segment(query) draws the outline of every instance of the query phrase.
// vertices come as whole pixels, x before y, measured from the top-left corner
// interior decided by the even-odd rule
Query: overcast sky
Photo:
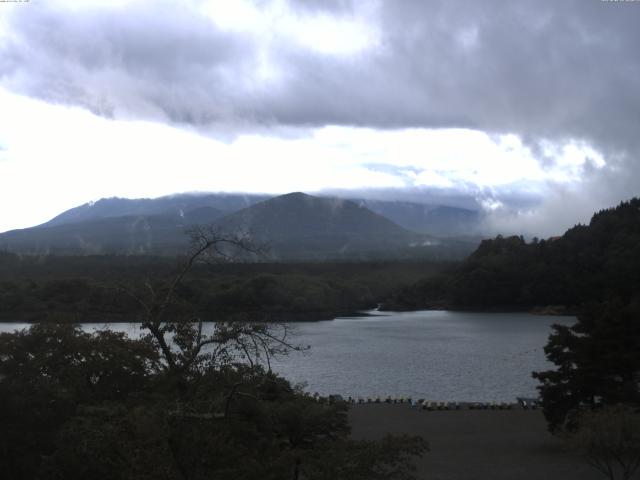
[[[640,1],[562,0],[351,0],[215,0],[211,1],[33,0],[26,2],[0,2],[0,231],[39,224],[68,208],[106,196],[151,197],[186,191],[328,192],[471,206],[487,210],[494,230],[542,235],[556,234],[579,221],[587,221],[593,211],[640,194]]]

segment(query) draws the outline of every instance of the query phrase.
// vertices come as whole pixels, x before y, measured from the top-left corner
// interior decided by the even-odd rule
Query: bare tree
[[[290,342],[290,329],[286,323],[255,322],[245,318],[237,318],[214,322],[213,332],[204,332],[202,319],[195,312],[187,318],[176,318],[172,310],[178,303],[178,289],[197,263],[210,262],[230,262],[242,255],[259,256],[263,250],[252,245],[247,235],[229,235],[209,226],[196,226],[187,231],[191,241],[191,247],[184,261],[173,277],[167,280],[145,280],[142,292],[122,286],[121,290],[135,300],[142,309],[141,329],[148,331],[148,338],[156,344],[162,354],[165,368],[179,379],[185,378],[206,364],[230,362],[241,358],[253,366],[264,360],[267,370],[271,371],[271,360],[274,355],[283,355],[292,350],[306,349]]]

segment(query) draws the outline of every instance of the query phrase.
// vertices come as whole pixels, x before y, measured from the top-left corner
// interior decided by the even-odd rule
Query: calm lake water
[[[542,351],[553,323],[569,325],[576,320],[571,317],[555,317],[516,313],[480,313],[437,311],[416,311],[412,312],[368,312],[370,316],[338,318],[330,321],[294,323],[296,330],[295,343],[312,346],[310,350],[303,353],[295,352],[274,363],[274,369],[295,383],[306,383],[306,391],[324,394],[338,393],[344,396],[364,397],[409,396],[439,401],[512,401],[517,396],[537,397],[535,380],[531,378],[531,371],[551,368]],[[140,332],[137,324],[111,324],[110,328],[136,335]],[[0,331],[10,331],[26,326],[22,324],[0,324]],[[105,326],[84,325],[89,330]]]

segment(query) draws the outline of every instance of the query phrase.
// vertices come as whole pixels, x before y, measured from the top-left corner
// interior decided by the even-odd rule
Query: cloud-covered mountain
[[[210,224],[229,234],[246,233],[257,243],[268,247],[266,259],[317,259],[425,256],[440,258],[458,257],[470,251],[475,244],[468,242],[442,241],[430,235],[411,231],[398,225],[388,218],[365,207],[366,201],[355,202],[339,198],[315,197],[299,192],[276,197],[218,194],[196,195],[177,195],[155,199],[104,199],[69,210],[40,226],[0,234],[0,249],[29,254],[148,254],[171,255],[183,253],[188,246],[188,236],[184,233],[193,224]],[[410,215],[419,207],[415,205],[390,202],[375,202],[375,207],[392,212],[405,223],[417,220]],[[445,210],[434,208],[428,212]],[[455,214],[463,209],[453,209]]]
[[[149,254],[172,255],[184,252],[188,245],[185,230],[195,224],[210,224],[227,214],[268,198],[262,195],[226,194],[182,194],[150,199],[106,198],[70,209],[37,227],[11,231],[0,235],[0,248],[30,254],[103,254],[107,253],[130,254]]]
[[[359,257],[365,254],[381,254],[388,255],[396,249],[405,249],[411,244],[419,241],[421,236],[402,228],[386,218],[352,201],[335,198],[321,198],[297,192],[280,196],[261,202],[223,218],[216,222],[222,230],[234,232],[245,232],[259,243],[265,243],[275,258],[294,257],[298,258],[321,259],[333,256],[346,257]]]
[[[115,198],[107,198],[84,204],[66,211],[42,225],[48,227],[91,220],[97,220],[101,218],[147,216],[162,215],[166,216],[185,217],[185,213],[189,213],[189,218],[185,219],[185,223],[208,223],[224,215],[246,207],[271,197],[265,195],[225,194],[178,194],[153,199],[145,198],[139,199]]]
[[[462,236],[469,236],[481,234],[483,216],[480,211],[457,207],[437,205],[428,205],[420,203],[397,201],[365,200],[356,200],[358,204],[392,220],[399,225],[409,230],[441,237]]]

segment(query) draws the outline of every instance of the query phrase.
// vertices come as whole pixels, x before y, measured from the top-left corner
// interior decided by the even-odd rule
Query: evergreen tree
[[[541,382],[539,389],[542,400],[544,413],[551,431],[576,428],[581,410],[598,408],[602,406],[624,404],[640,407],[640,309],[637,301],[624,305],[619,302],[613,301],[587,307],[572,327],[555,325],[545,350],[548,359],[556,365],[557,369],[541,372],[534,372],[533,376]]]

